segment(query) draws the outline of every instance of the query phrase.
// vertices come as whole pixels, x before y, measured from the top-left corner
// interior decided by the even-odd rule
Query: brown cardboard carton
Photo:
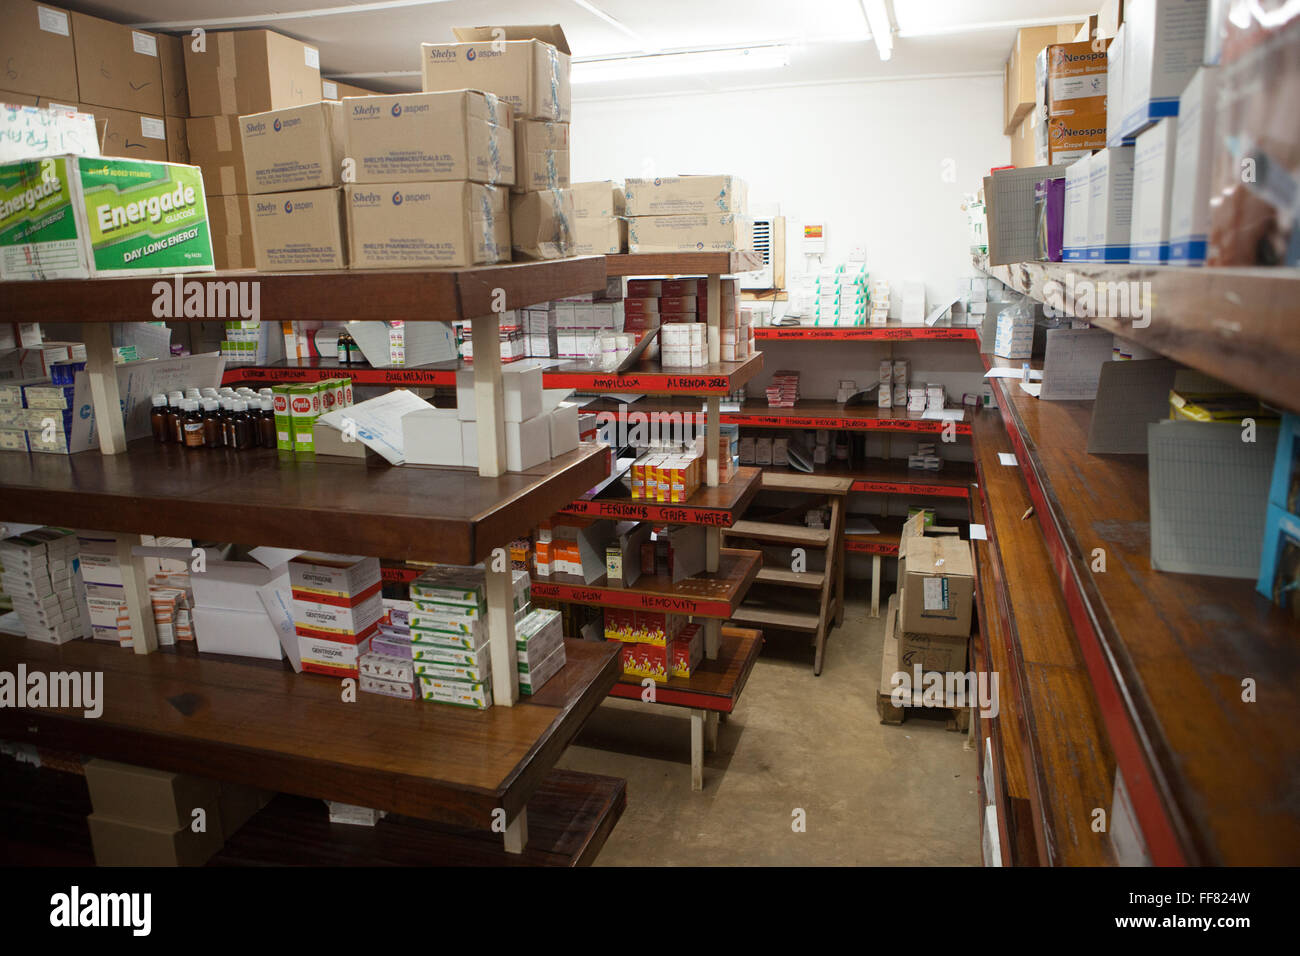
[[[618,254],[627,250],[628,223],[626,219],[616,218],[602,219],[590,218],[575,218],[572,224],[574,255],[601,255]]]
[[[165,34],[156,34],[160,62],[163,97],[163,114],[169,117],[186,117],[190,116],[188,85],[186,78],[184,56],[184,45],[191,39]]]
[[[905,632],[934,635],[969,636],[974,593],[974,571],[969,542],[949,535],[935,536],[908,536],[904,555],[900,546],[899,589],[901,593],[900,628]]]
[[[48,97],[65,104],[78,102],[77,66],[70,14],[62,9],[24,0],[0,0],[0,23],[4,23],[2,83],[6,89],[18,93]],[[18,105],[44,105],[36,102]]]
[[[342,215],[342,192],[336,188],[275,193],[248,197],[257,270],[264,272],[343,269],[348,265]]]
[[[1008,60],[1005,78],[1004,133],[1010,135],[1036,102],[1035,84],[1036,78],[1035,59],[1039,51],[1060,39],[1057,26],[1023,28],[1019,30]]]
[[[518,193],[543,189],[565,189],[570,186],[569,124],[540,120],[521,120],[516,125],[514,133],[515,143],[515,179],[512,191]]]
[[[220,115],[185,119],[187,141],[192,163],[202,168],[206,196],[248,194],[238,115]]]
[[[1083,114],[1050,118],[1047,122],[1047,135],[1049,154],[1049,165],[1061,163],[1066,164],[1093,150],[1104,148],[1106,137],[1106,113],[1097,114]]]
[[[1048,75],[1047,104],[1049,117],[1105,116],[1107,103],[1107,79],[1108,59],[1106,49],[1111,41],[1103,40],[1096,44],[1090,42],[1051,44],[1046,49]]]
[[[337,80],[333,80],[322,78],[322,92],[321,96],[323,100],[340,100],[346,97],[355,97],[375,95],[375,91],[367,89]]]
[[[215,269],[223,271],[245,269],[254,269],[256,265],[256,249],[252,233],[232,234],[217,233],[211,232]]]
[[[453,28],[459,42],[442,44],[424,43],[421,50],[424,92],[475,89],[494,93],[512,107],[517,118],[534,118],[565,122],[571,119],[570,61],[568,44],[559,25],[538,26]]]
[[[922,672],[965,673],[969,638],[964,636],[925,634],[902,631],[899,635],[899,659],[900,669],[912,675],[914,666],[919,665]]]
[[[554,259],[574,255],[572,233],[573,211],[572,197],[568,190],[542,190],[513,196],[510,201],[511,247],[514,254],[531,259]]]
[[[221,195],[207,197],[207,207],[209,228],[213,234],[234,235],[251,234],[251,222],[249,216],[249,197],[245,195]]]
[[[747,186],[739,177],[728,175],[694,175],[676,177],[628,178],[625,184],[626,216],[651,216],[730,213],[748,215]]]
[[[168,161],[187,164],[191,164],[187,134],[186,119],[178,116],[164,116],[167,140],[167,155]]]
[[[184,46],[185,68],[189,91],[190,115],[196,117],[223,114],[245,115],[320,101],[322,88],[319,72],[319,54],[316,48],[269,30],[208,32],[203,50],[195,50],[190,42]]]
[[[215,781],[191,775],[157,770],[97,758],[86,762],[84,769],[93,809],[98,814],[125,822],[171,829],[190,826],[196,809],[202,809],[209,820],[215,821],[219,812],[218,800],[220,785]]]
[[[503,187],[484,187],[488,189],[493,216],[493,235],[498,261],[507,262],[512,260],[512,244],[509,190]]]
[[[72,22],[74,46],[77,64],[78,98],[82,103],[159,116],[165,111],[161,67],[157,39],[154,34],[132,29],[124,25],[79,13],[72,13]]]
[[[157,115],[148,115],[100,106],[82,105],[80,111],[91,113],[95,116],[102,154],[107,157],[121,157],[157,161],[169,161],[167,132],[164,117]]]
[[[5,104],[11,106],[38,106],[38,98],[36,95],[0,90],[0,104]]]
[[[100,866],[201,866],[222,848],[223,838],[219,817],[214,816],[205,830],[197,833],[188,825],[173,829],[128,822],[96,812],[87,817],[96,864]]]
[[[236,833],[263,805],[263,791],[251,786],[222,782],[220,786],[220,815],[223,838],[228,839]]]
[[[592,182],[573,183],[570,187],[573,196],[575,220],[588,218],[605,219],[624,215],[626,206],[624,189],[619,183],[612,181],[596,181]]]
[[[240,117],[240,130],[248,194],[260,194],[293,190],[322,188],[339,185],[343,158],[342,129],[342,104],[336,101],[327,101]]]
[[[747,249],[752,243],[752,228],[749,220],[732,213],[715,214],[640,216],[628,219],[628,244],[630,252],[733,251]]]
[[[495,195],[499,190],[472,182],[428,182],[390,185],[366,184],[349,185],[344,188],[351,264],[353,269],[466,266],[498,261],[504,253],[497,243],[499,234],[495,225],[500,204]]]
[[[401,183],[463,181],[510,184],[516,180],[512,109],[493,95],[469,90],[346,98],[342,104],[346,156],[355,163],[356,183]]]

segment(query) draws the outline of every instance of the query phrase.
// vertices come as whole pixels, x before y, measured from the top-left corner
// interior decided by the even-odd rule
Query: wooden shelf
[[[261,317],[271,320],[290,320],[305,316],[330,323],[357,320],[451,321],[466,320],[568,296],[603,290],[606,279],[604,256],[587,256],[566,259],[500,264],[457,269],[345,270],[303,273],[259,273],[250,270],[188,274],[179,278],[185,282],[257,281]],[[149,277],[7,282],[0,303],[0,322],[135,322],[155,319],[156,284],[173,282],[172,277]],[[176,316],[169,321],[206,321],[226,316]]]
[[[922,419],[921,412],[908,412],[904,409],[884,408],[873,406],[846,406],[831,400],[800,400],[791,408],[774,408],[758,404],[744,404],[738,412],[729,411],[721,413],[721,421],[746,427],[815,429],[898,432],[922,434],[941,434],[947,422]],[[970,415],[967,411],[962,420],[955,422],[955,434],[971,435]]]
[[[728,713],[732,712],[757,660],[764,639],[760,631],[735,627],[721,627],[717,659],[704,659],[690,678],[669,677],[667,682],[655,684],[655,703]],[[641,701],[644,690],[639,677],[622,676],[611,689],[610,696]]]
[[[1052,572],[1049,554],[1040,527],[1024,517],[1031,503],[1019,469],[1000,465],[998,454],[1011,448],[1000,417],[994,409],[975,416],[980,493],[972,497],[972,520],[985,525],[987,540],[975,540],[980,635],[976,654],[999,679],[999,714],[993,718],[995,796],[998,800],[1005,863],[1024,865],[1107,865],[1115,863],[1108,833],[1097,833],[1077,821],[1089,819],[1097,806],[1112,814],[1114,758],[1081,652],[1076,644],[1064,598]]]
[[[892,557],[898,556],[904,518],[889,518],[872,515],[867,517],[878,530],[876,534],[854,534],[846,530],[844,534],[844,549],[846,553],[878,555]]]
[[[730,274],[753,271],[762,267],[761,256],[754,251],[738,252],[701,252],[653,253],[609,255],[604,258],[607,275],[613,276],[651,277],[656,276]]]
[[[762,341],[824,342],[863,341],[880,341],[885,342],[935,340],[960,341],[979,341],[979,329],[964,327],[934,327],[903,325],[897,322],[891,322],[884,325],[874,325],[843,327],[813,326],[781,326],[759,327],[755,329],[755,339]]]
[[[1157,572],[1151,568],[1147,458],[1135,455],[1087,455],[1086,448],[1093,403],[1040,401],[997,379],[994,387],[1011,445],[1019,461],[1109,737],[1154,862],[1203,865],[1282,864],[1300,861],[1300,816],[1290,810],[1300,735],[1294,716],[1300,712],[1300,652],[1294,621],[1254,590],[1252,581]],[[1241,681],[1248,676],[1268,691],[1251,704],[1241,702]],[[1098,547],[1107,555],[1106,573],[1091,570]],[[1266,365],[1285,365],[1276,354],[1258,369],[1262,378]]]
[[[460,564],[474,564],[508,541],[527,531],[608,476],[609,448],[592,442],[526,472],[485,479],[472,469],[417,466],[375,467],[339,460],[280,461],[275,450],[187,449],[146,439],[131,443],[124,454],[105,457],[95,450],[70,456],[0,452],[0,518],[101,530],[169,535],[274,546],[349,552]]]
[[[512,818],[527,805],[568,743],[614,683],[621,667],[617,648],[590,642],[566,641],[567,665],[535,694],[513,706],[482,710],[361,693],[354,704],[339,705],[339,680],[294,672],[287,668],[205,658],[188,648],[140,656],[110,645],[78,640],[58,647],[4,635],[0,637],[0,669],[15,672],[18,665],[46,672],[67,670],[103,672],[103,716],[87,721],[80,710],[0,708],[0,736],[49,748],[215,778],[308,797],[341,801],[468,828],[489,829],[497,807]]]
[[[852,468],[834,465],[813,473],[817,476],[845,477],[851,481],[849,491],[856,493],[889,494],[928,497],[968,498],[975,473],[972,463],[959,461],[945,461],[942,471],[932,472],[908,468],[904,459],[873,460]],[[779,484],[787,476],[797,476],[803,473],[790,469],[764,466],[764,488],[768,487],[767,475],[773,475]]]
[[[375,368],[368,365],[349,364],[323,358],[280,362],[265,366],[235,364],[227,366],[223,374],[222,384],[248,383],[269,385],[296,382],[310,382],[346,376],[356,385],[373,385],[395,387],[454,387],[456,383],[456,372],[463,367],[459,360],[425,366],[409,367]]]
[[[1149,325],[1135,329],[1132,319],[1101,316],[1088,317],[1089,322],[1146,348],[1214,376],[1279,407],[1300,412],[1300,391],[1296,385],[1296,369],[1300,367],[1300,323],[1296,322],[1300,288],[1300,268],[1183,268],[1155,266],[1030,262],[991,267],[979,256],[974,265],[1013,289],[1061,310],[1066,289],[1081,289],[1080,283],[1146,282]]]
[[[590,517],[723,527],[730,527],[747,508],[760,489],[761,473],[756,467],[738,468],[731,480],[715,487],[701,486],[688,501],[677,504],[659,504],[621,494],[579,498],[561,510],[560,514]],[[626,492],[619,483],[616,490]]]
[[[609,587],[604,578],[587,585],[567,575],[532,578],[532,594],[536,598],[598,606],[665,612],[726,620],[732,616],[754,580],[762,561],[759,552],[724,548],[719,553],[718,572],[695,575],[674,584],[667,575],[642,576],[632,587]]]
[[[760,351],[742,361],[712,363],[699,367],[664,368],[654,361],[648,361],[625,373],[594,372],[585,363],[573,362],[551,367],[544,372],[544,385],[549,388],[572,388],[582,392],[605,392],[668,395],[678,394],[701,395],[727,394],[743,386],[761,371],[764,357]]]

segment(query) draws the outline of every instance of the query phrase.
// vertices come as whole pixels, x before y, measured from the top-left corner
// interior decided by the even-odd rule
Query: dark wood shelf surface
[[[615,490],[623,494],[603,494],[598,497],[583,496],[561,510],[560,514],[620,520],[642,520],[678,524],[699,524],[717,527],[730,527],[747,508],[760,489],[762,473],[755,467],[740,467],[731,480],[714,487],[702,486],[685,502],[675,504],[654,502],[631,498],[620,483]]]
[[[189,647],[140,656],[115,646],[78,640],[58,647],[0,635],[0,668],[14,673],[20,663],[30,670],[103,672],[103,714],[87,720],[81,710],[7,708],[0,710],[0,735],[8,739],[172,771],[192,773],[306,797],[335,800],[463,827],[488,829],[494,808],[503,807],[511,818],[527,804],[570,741],[613,685],[621,666],[617,648],[600,643],[566,641],[567,664],[536,695],[523,697],[516,706],[478,710],[417,700],[398,700],[374,694],[358,694],[356,702],[342,702],[338,679],[292,672],[287,666],[265,666],[198,655]]]
[[[655,703],[731,713],[746,684],[763,643],[762,631],[745,628],[723,626],[720,633],[718,656],[713,660],[704,659],[690,678],[669,677],[667,682],[655,684]],[[610,696],[641,701],[644,690],[639,677],[621,676],[610,692]]]
[[[1300,325],[1297,321],[1296,304],[1300,299],[1300,269],[1279,267],[1225,268],[1188,268],[1118,264],[1024,262],[990,268],[981,257],[974,265],[1021,293],[1060,310],[1067,290],[1082,290],[1086,281],[1101,293],[1105,288],[1100,283],[1144,283],[1124,289],[1148,289],[1146,326],[1136,327],[1133,319],[1094,315],[1087,321],[1155,352],[1212,375],[1281,408],[1300,412],[1300,391],[1296,383],[1296,369],[1300,367]]]
[[[0,518],[100,530],[167,535],[473,565],[599,483],[609,474],[608,448],[593,442],[528,471],[486,479],[470,468],[366,466],[357,462],[331,460],[282,461],[275,450],[187,449],[146,439],[131,443],[125,453],[107,457],[94,450],[69,456],[0,452]]]
[[[655,395],[724,395],[744,386],[763,369],[763,354],[758,352],[741,361],[712,363],[697,367],[663,367],[656,361],[646,361],[624,373],[594,371],[583,362],[570,362],[546,368],[543,382],[547,388],[571,388],[583,392],[637,393]]]
[[[761,553],[755,551],[721,548],[719,554],[718,571],[686,578],[675,584],[666,574],[640,577],[631,587],[609,587],[603,577],[590,584],[584,584],[579,579],[563,574],[532,578],[532,593],[537,598],[596,606],[659,611],[726,620],[732,616],[752,584],[762,563]]]
[[[760,341],[807,342],[896,341],[979,341],[979,329],[972,327],[934,327],[905,325],[896,320],[884,324],[851,326],[768,326],[755,328],[755,338]]]
[[[299,273],[260,273],[250,270],[188,274],[180,277],[183,282],[257,282],[261,318],[274,321],[308,318],[329,322],[357,320],[454,321],[482,317],[498,309],[511,310],[563,297],[604,290],[606,277],[604,256],[587,256],[544,261],[508,263],[454,269],[346,270]],[[155,285],[176,281],[170,276],[6,282],[4,296],[0,297],[0,322],[124,322],[155,321]],[[176,316],[169,321],[206,321],[227,316]]]
[[[972,463],[961,461],[945,461],[942,471],[934,472],[909,468],[905,459],[874,459],[851,467],[835,464],[820,468],[812,474],[848,478],[851,483],[848,490],[854,493],[893,494],[927,497],[968,498],[975,471]],[[796,476],[802,473],[797,470],[772,466],[763,466],[764,475]]]
[[[1156,864],[1293,864],[1300,860],[1300,816],[1291,811],[1300,731],[1293,716],[1300,711],[1300,646],[1294,621],[1254,590],[1253,581],[1158,572],[1151,568],[1147,458],[1139,455],[1088,455],[1086,451],[1093,402],[1040,401],[1006,380],[995,380],[994,390],[1059,582],[1120,769]],[[1260,690],[1254,703],[1242,701],[1242,680],[1252,678]],[[1105,574],[1091,570],[1098,547],[1107,555]]]
[[[652,277],[656,276],[732,274],[757,270],[762,267],[761,257],[753,251],[734,252],[703,252],[647,253],[610,255],[604,257],[608,276]]]

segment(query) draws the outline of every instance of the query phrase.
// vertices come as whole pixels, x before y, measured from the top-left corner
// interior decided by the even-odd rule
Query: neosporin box
[[[202,177],[199,168],[171,163],[63,155],[0,165],[0,279],[75,278],[113,274],[155,275],[214,270]]]

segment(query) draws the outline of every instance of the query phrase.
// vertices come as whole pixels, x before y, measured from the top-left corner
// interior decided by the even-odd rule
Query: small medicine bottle
[[[170,439],[168,428],[167,403],[167,395],[160,393],[152,396],[151,419],[151,427],[154,440],[158,443],[167,443]]]
[[[181,418],[183,414],[182,404],[185,396],[179,391],[173,391],[168,394],[168,429],[170,440],[178,444],[184,444],[184,438],[181,425]]]
[[[259,419],[260,443],[263,448],[276,448],[278,444],[278,435],[275,421],[273,400],[268,396],[259,399],[260,411]]]
[[[239,398],[233,404],[232,430],[234,439],[233,447],[241,450],[254,447],[254,437],[253,424],[247,413],[247,402]]]
[[[224,447],[234,447],[233,423],[234,413],[233,403],[235,399],[228,397],[223,397],[220,401],[221,418],[223,442]]]
[[[210,397],[204,399],[202,404],[204,427],[204,446],[211,448],[218,448],[223,446],[222,426],[218,399]]]
[[[182,429],[185,448],[200,448],[204,446],[205,436],[204,421],[198,405],[198,401],[194,399],[186,399],[183,404]]]

